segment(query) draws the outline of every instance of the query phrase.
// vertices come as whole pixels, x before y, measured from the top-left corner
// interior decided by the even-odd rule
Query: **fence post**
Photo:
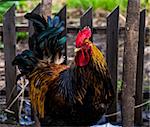
[[[5,73],[6,81],[5,79],[6,85],[6,96],[7,108],[9,105],[16,96],[17,94],[16,76],[16,69],[13,65],[12,67],[12,62],[14,58],[16,55],[16,37],[15,20],[15,5],[14,5],[5,13],[3,21],[3,35],[4,49],[5,65]],[[15,115],[18,121],[18,102],[17,102],[12,106],[12,109],[15,113]]]
[[[60,17],[60,20],[64,21],[64,26],[65,28],[61,35],[62,36],[66,36],[67,34],[67,25],[66,20],[67,22],[66,18],[67,20],[66,13],[67,13],[66,10],[66,4],[56,15]],[[67,41],[65,44],[65,48],[64,53],[65,59],[64,63],[67,64]]]
[[[93,14],[92,16],[93,11],[92,7],[90,8],[81,16],[80,21],[80,25],[81,29],[85,27],[85,26],[89,26],[91,29],[92,34],[93,32]],[[90,39],[92,42],[93,38],[93,34]]]
[[[117,105],[117,70],[118,54],[118,36],[119,28],[118,30],[119,14],[119,6],[112,12],[107,17],[107,26],[106,31],[107,35],[106,54],[106,60],[108,65],[108,69],[109,68],[112,79],[112,83],[114,87],[115,94],[115,98],[114,102],[111,107],[109,111],[108,110],[109,115],[111,113],[113,113],[117,111],[116,103]],[[110,117],[111,121],[116,121],[116,116]]]
[[[29,34],[29,40],[31,36],[32,36],[34,32],[33,22],[29,20],[29,26],[28,30]],[[32,108],[31,109],[31,113],[32,111],[31,117],[34,121],[35,119],[35,126],[37,126],[38,127],[40,124],[37,117],[36,116]],[[41,12],[41,4],[39,3],[32,11],[31,13],[40,14]],[[32,46],[31,47],[29,42],[28,45],[30,50]]]
[[[141,11],[140,14],[140,20],[139,35],[138,49],[137,64],[136,82],[136,88],[135,101],[135,105],[138,105],[142,103],[143,101],[143,88],[142,90],[143,86],[142,88],[143,84],[143,74],[144,58],[144,44],[145,28],[145,13],[146,13],[145,9]],[[138,125],[142,125],[142,107],[141,107],[135,110],[135,124]]]
[[[34,32],[34,29],[32,21],[29,21],[29,37],[31,37]],[[40,14],[41,6],[40,2],[32,11],[31,13],[33,13]],[[29,47],[30,49],[30,44]]]

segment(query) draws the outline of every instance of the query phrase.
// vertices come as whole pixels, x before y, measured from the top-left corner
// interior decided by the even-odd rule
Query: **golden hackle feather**
[[[101,95],[102,93],[105,97],[105,101],[108,101],[108,103],[110,103],[109,100],[111,98],[112,100],[113,96],[114,96],[112,90],[113,92],[113,88],[111,87],[110,89],[109,87],[107,88],[107,86],[111,86],[111,82],[110,80],[111,78],[108,68],[106,61],[101,51],[94,45],[92,47],[92,58],[91,56],[93,66],[95,66],[97,71],[101,72],[102,77],[100,77],[104,80],[100,82],[102,83],[95,83],[95,91],[97,95],[95,96],[96,98],[94,98],[98,100],[97,101],[101,100],[103,99],[97,97],[100,97]],[[106,94],[106,90],[108,91]],[[105,87],[106,89],[104,89]],[[101,106],[103,106],[102,104]],[[100,84],[102,85],[99,85]]]
[[[92,51],[91,55],[91,59],[88,65],[84,68],[80,68],[80,73],[84,74],[83,75],[83,78],[87,79],[87,81],[85,81],[85,84],[92,85],[91,87],[94,88],[93,103],[93,105],[97,110],[101,108],[105,107],[104,104],[104,100],[106,103],[110,103],[109,100],[112,101],[113,95],[114,97],[112,90],[113,92],[113,88],[111,87],[107,87],[112,85],[110,80],[111,78],[111,77],[108,70],[107,64],[103,55],[101,51],[91,42],[87,39],[86,38],[85,43],[89,43],[90,46],[91,44],[91,49]],[[80,96],[82,94],[78,94],[78,98],[80,98],[80,100],[84,97]],[[86,87],[83,88],[87,88],[87,86],[85,85]]]

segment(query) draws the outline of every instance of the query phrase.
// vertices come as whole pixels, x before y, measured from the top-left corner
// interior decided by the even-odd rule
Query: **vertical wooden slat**
[[[33,22],[29,20],[29,30],[28,28],[29,34],[29,40],[31,36],[32,36],[34,32]],[[31,13],[40,14],[41,8],[41,4],[39,3],[32,11]],[[32,50],[32,46],[33,47],[29,42],[31,41],[28,41],[28,45],[30,50]]]
[[[91,28],[92,34],[93,32],[93,13],[92,15],[93,11],[92,7],[90,8],[81,16],[80,21],[80,26],[82,30],[85,26],[89,26]],[[89,39],[92,41],[93,40],[93,36]]]
[[[136,90],[135,101],[135,105],[138,105],[142,103],[143,101],[143,96],[142,91],[143,93],[142,89],[143,91],[142,87],[143,89],[142,85],[143,87],[143,74],[144,58],[144,43],[145,27],[145,13],[146,13],[145,9],[141,11],[140,14],[140,20],[139,35],[138,51],[137,62],[137,66],[136,81]],[[142,125],[142,107],[141,107],[135,110],[135,124],[140,125]]]
[[[32,11],[31,13],[40,14],[41,6],[40,2]],[[32,21],[29,21],[29,36],[30,36],[34,33],[34,29]]]
[[[29,20],[29,26],[28,30],[29,34],[29,38],[33,35],[34,31],[33,22]],[[40,14],[41,14],[41,4],[39,3],[32,11],[31,13]],[[31,116],[32,120],[35,120],[35,126],[38,126],[39,125],[39,121],[38,121],[36,116],[32,108],[31,109]],[[29,49],[31,49],[31,47],[32,47],[30,43],[28,43]]]
[[[12,67],[12,62],[14,58],[16,55],[16,38],[15,21],[15,5],[14,5],[5,13],[3,21],[3,36],[4,48],[5,64],[5,75],[6,81],[5,79],[6,85],[6,95],[7,107],[10,104],[17,94],[17,88],[15,82],[16,84],[16,69],[13,65]],[[17,114],[15,114],[17,119],[18,113],[18,104],[17,102],[12,106],[12,110]],[[12,93],[13,88],[14,90]],[[11,97],[10,95],[11,93]]]
[[[66,18],[67,20],[66,13],[66,4],[56,15],[60,17],[60,20],[64,21],[64,26],[65,28],[61,35],[62,36],[66,36],[67,34],[67,27],[66,20],[67,22]],[[67,64],[67,41],[65,44],[65,48],[64,53],[65,59],[64,63]]]
[[[119,14],[119,7],[117,7],[111,14],[107,16],[107,30],[106,28],[107,34],[107,44],[106,48],[107,46],[106,53],[106,59],[110,72],[112,79],[112,83],[114,87],[114,90],[116,94],[115,93],[115,98],[114,102],[111,107],[109,111],[107,112],[109,113],[113,113],[117,111],[116,105],[117,101],[117,70],[118,54],[118,34],[119,28],[118,30]],[[116,121],[116,116],[110,117],[111,121]]]
[[[29,21],[29,30],[28,28],[29,32],[29,39],[31,37],[34,32],[33,22],[31,21]],[[41,6],[40,2],[32,11],[31,13],[40,14]],[[29,50],[31,46],[30,45],[29,43]]]

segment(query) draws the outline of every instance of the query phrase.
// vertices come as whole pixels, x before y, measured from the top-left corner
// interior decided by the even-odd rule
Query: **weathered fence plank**
[[[12,62],[14,58],[16,55],[16,37],[15,20],[15,5],[14,5],[5,13],[3,21],[3,36],[4,48],[5,64],[5,74],[6,80],[5,78],[6,86],[6,94],[7,108],[9,104],[10,104],[17,94],[16,81],[16,69],[13,65],[12,67]],[[12,110],[16,113],[16,118],[18,115],[18,104],[17,102],[12,106]],[[12,91],[13,90],[15,91]]]
[[[31,13],[40,14],[41,6],[40,2],[32,11]],[[29,32],[29,36],[31,36],[34,32],[33,22],[31,21],[29,21],[29,30],[28,28]]]
[[[135,101],[135,105],[138,105],[142,103],[143,101],[143,88],[142,90],[143,86],[143,74],[144,58],[144,44],[145,28],[145,15],[146,11],[145,9],[141,11],[140,14],[140,20],[139,35],[138,49],[137,64],[136,82],[136,88]],[[143,120],[142,119],[142,107],[141,107],[135,110],[135,124],[140,125],[142,125]]]
[[[113,113],[117,111],[116,107],[117,101],[117,71],[118,55],[118,35],[119,31],[118,27],[119,17],[119,7],[117,7],[111,14],[107,16],[107,30],[106,28],[107,34],[107,38],[106,55],[106,61],[107,61],[110,72],[112,79],[112,83],[114,87],[114,90],[116,94],[115,96],[115,100],[110,109],[108,112],[111,113]],[[112,121],[116,121],[116,116],[114,116],[112,117],[111,118]]]
[[[60,17],[60,20],[64,21],[64,26],[65,28],[61,35],[62,36],[66,36],[67,34],[67,22],[66,24],[67,19],[66,14],[67,13],[66,10],[67,12],[66,6],[66,4],[56,15]],[[67,41],[65,44],[65,48],[64,53],[65,59],[64,63],[67,64]]]
[[[34,32],[33,22],[31,21],[29,21],[29,29],[28,27],[29,35],[29,39],[31,37]],[[41,6],[40,2],[32,11],[31,13],[40,14]],[[31,47],[29,43],[28,42],[29,46],[29,49],[32,47],[32,45]]]
[[[90,8],[81,16],[80,21],[80,27],[81,29],[85,27],[85,26],[89,26],[91,29],[92,34],[93,32],[93,11],[92,7]],[[92,42],[93,38],[93,34],[92,37],[90,39]]]
[[[28,30],[29,34],[29,38],[30,40],[31,35],[32,36],[34,32],[33,22],[31,21],[28,22],[29,24]],[[32,12],[30,13],[41,14],[41,6],[43,6],[39,3],[32,11]],[[36,116],[32,108],[31,109],[32,115],[31,116],[32,120],[35,120],[35,126],[38,126],[39,125],[39,121],[38,121]],[[28,41],[28,44],[30,50],[32,46],[33,45],[29,43],[31,41]]]

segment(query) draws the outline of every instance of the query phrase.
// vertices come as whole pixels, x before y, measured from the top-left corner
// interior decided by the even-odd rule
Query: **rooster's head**
[[[89,39],[90,39],[91,35],[91,29],[89,27],[85,27],[80,31],[79,32],[76,38],[76,46],[75,53],[76,51],[75,61],[77,66],[81,66],[79,67],[85,66],[89,63],[92,50],[91,48],[92,44]]]
[[[38,61],[34,55],[32,51],[28,50],[23,51],[21,54],[19,54],[17,55],[12,62],[13,67],[14,66],[18,66],[19,69],[22,74],[27,74],[32,71],[35,67],[37,65]]]

